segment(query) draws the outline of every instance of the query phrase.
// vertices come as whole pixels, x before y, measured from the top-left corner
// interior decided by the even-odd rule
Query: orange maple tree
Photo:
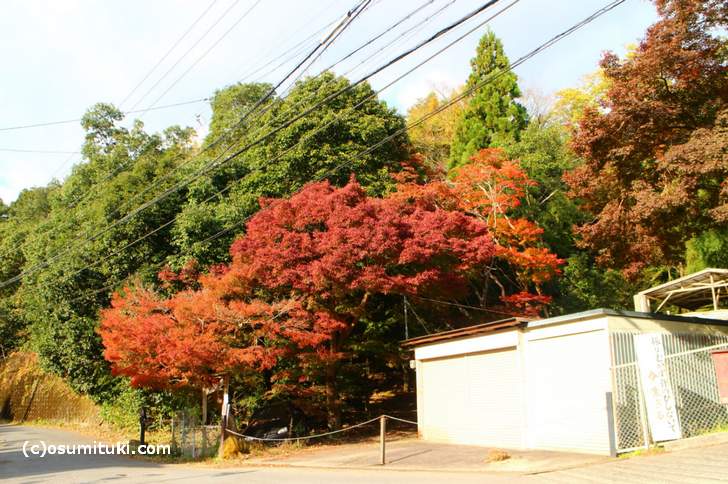
[[[501,148],[482,149],[470,158],[470,162],[454,170],[450,175],[439,169],[426,166],[419,157],[414,158],[398,176],[397,191],[390,195],[394,199],[409,200],[424,206],[436,206],[453,210],[459,210],[485,223],[494,242],[494,258],[485,268],[483,278],[485,284],[475,292],[481,306],[492,305],[489,300],[489,283],[493,283],[498,289],[499,303],[493,307],[506,311],[527,315],[536,315],[552,299],[542,293],[542,285],[560,273],[560,267],[564,261],[560,259],[546,247],[541,238],[543,231],[536,223],[517,215],[517,210],[525,196],[527,188],[536,184],[520,166],[518,160],[510,160]]]

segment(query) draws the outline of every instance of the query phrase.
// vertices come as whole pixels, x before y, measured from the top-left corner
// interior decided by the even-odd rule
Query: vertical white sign
[[[634,342],[648,421],[653,440],[658,441],[676,440],[682,437],[675,399],[666,366],[665,353],[661,335],[656,333],[636,334]]]

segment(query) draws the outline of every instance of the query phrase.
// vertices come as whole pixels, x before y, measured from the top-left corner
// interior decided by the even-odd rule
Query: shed
[[[702,308],[708,308],[716,313],[720,312],[721,297],[725,300],[728,296],[728,269],[716,268],[708,268],[676,279],[640,292],[634,296],[635,311],[658,312],[666,305],[673,305],[684,310],[696,311]],[[653,308],[651,303],[657,303],[657,307]]]
[[[402,345],[414,350],[417,390],[418,427],[421,437],[427,440],[504,448],[559,450],[609,455],[646,446],[657,440],[664,440],[664,423],[655,416],[675,415],[673,431],[679,431],[679,438],[694,435],[714,426],[728,424],[728,408],[720,404],[710,354],[711,349],[728,347],[728,322],[702,318],[598,309],[569,315],[539,320],[507,319],[407,340]],[[657,357],[664,374],[658,373],[664,388],[644,390],[638,358],[643,365],[650,362],[649,357],[639,356],[639,335],[648,335],[662,348]],[[675,412],[655,413],[653,395],[659,390]]]

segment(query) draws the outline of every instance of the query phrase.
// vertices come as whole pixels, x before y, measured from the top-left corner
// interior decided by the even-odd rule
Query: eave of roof
[[[401,342],[402,347],[414,347],[441,341],[455,339],[463,337],[489,333],[503,329],[526,326],[530,320],[527,319],[514,317],[509,318],[447,331],[408,339]]]
[[[530,326],[537,327],[557,324],[570,323],[605,316],[615,316],[628,318],[645,319],[660,321],[670,321],[705,325],[728,326],[728,321],[715,319],[690,316],[671,315],[660,313],[648,313],[623,310],[616,310],[601,308],[537,320],[532,320],[521,318],[510,318],[481,324],[408,339],[401,342],[401,346],[409,348],[442,341],[489,333],[504,329]]]

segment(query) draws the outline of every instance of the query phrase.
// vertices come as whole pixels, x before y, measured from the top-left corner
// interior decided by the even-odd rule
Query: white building
[[[514,318],[407,340],[403,345],[414,350],[416,360],[418,424],[421,437],[426,440],[507,448],[561,450],[610,455],[645,446],[652,442],[694,435],[728,423],[728,409],[719,403],[715,373],[710,354],[712,349],[728,347],[728,322],[714,319],[598,309],[570,315],[531,321]]]

